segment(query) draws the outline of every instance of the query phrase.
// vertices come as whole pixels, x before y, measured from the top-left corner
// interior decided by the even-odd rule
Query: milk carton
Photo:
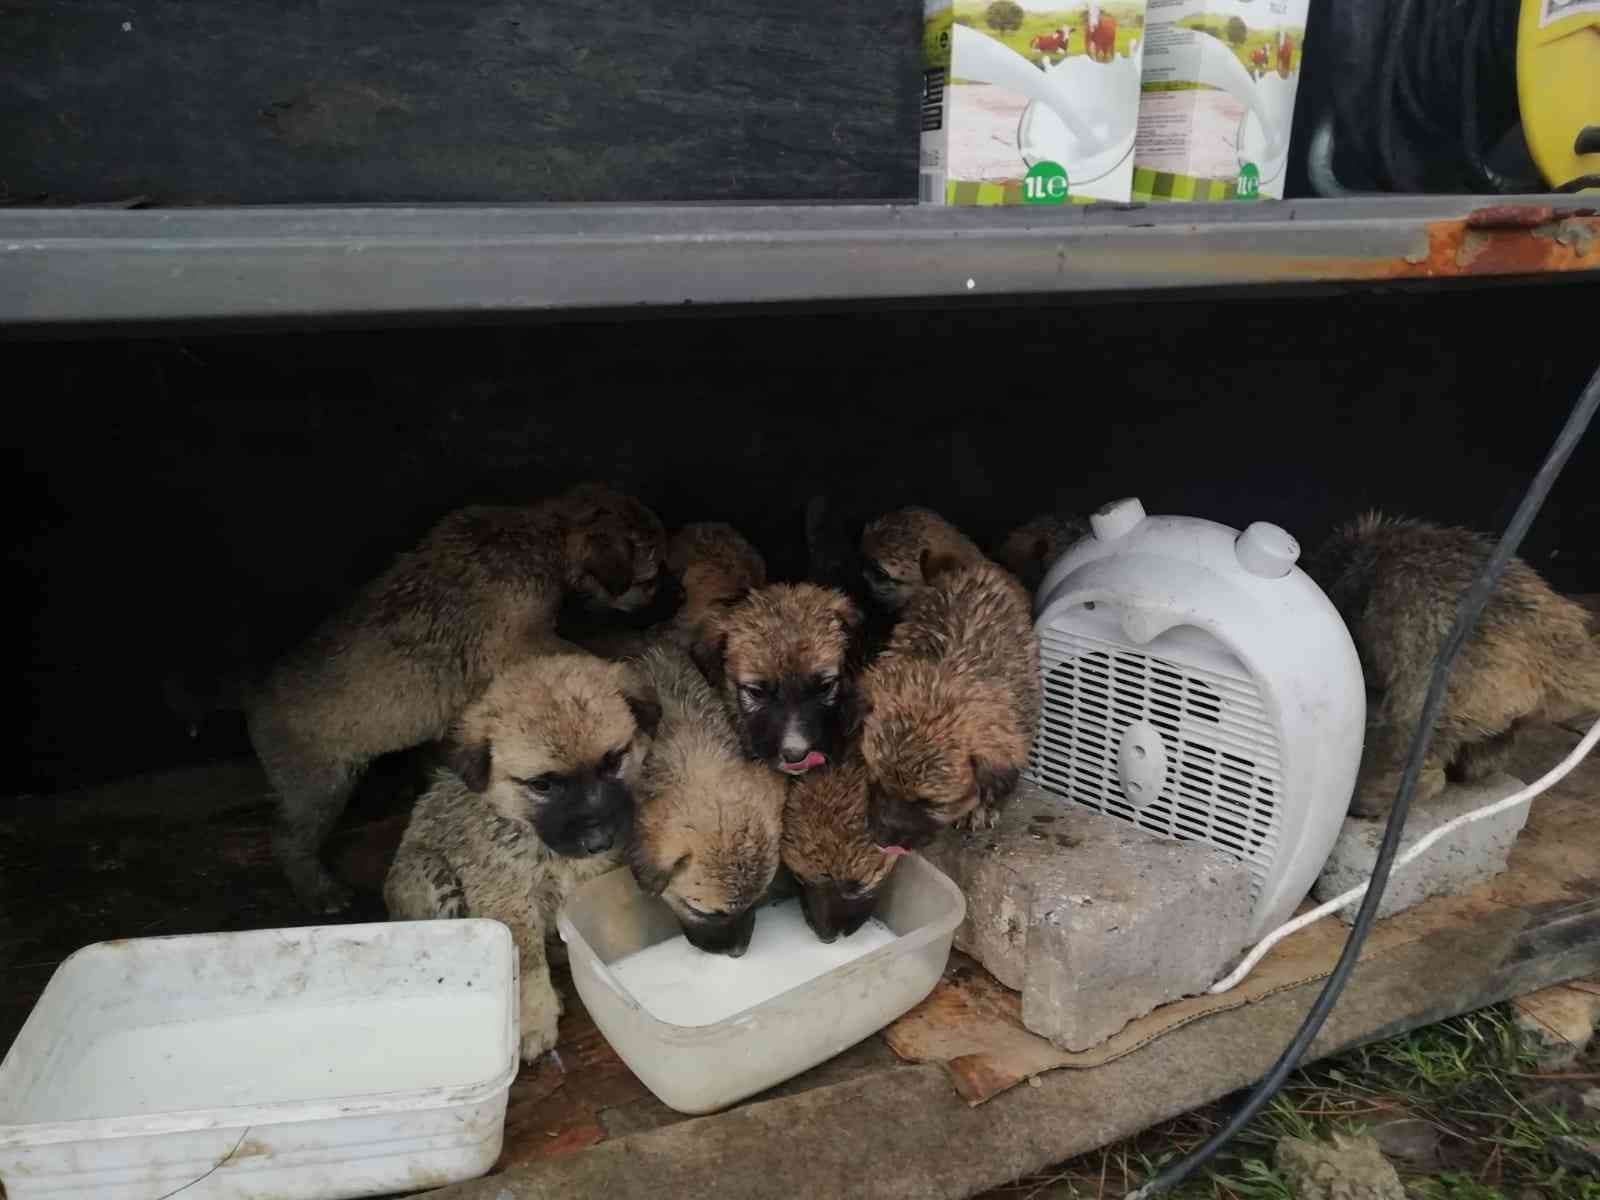
[[[1282,197],[1309,0],[1149,0],[1132,196],[1141,201],[1209,201]]]
[[[958,205],[1056,204],[1129,199],[1138,115],[1145,16],[1145,0],[1085,3],[1066,0],[925,0],[920,196],[923,203]]]

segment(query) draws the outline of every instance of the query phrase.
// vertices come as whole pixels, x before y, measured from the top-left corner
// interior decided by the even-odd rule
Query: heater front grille
[[[1277,737],[1256,685],[1248,675],[1201,667],[1058,627],[1040,634],[1044,698],[1039,730],[1030,759],[1029,774],[1038,786],[1060,797],[1167,837],[1204,842],[1245,859],[1250,867],[1253,900],[1271,874],[1279,848],[1282,789]],[[1168,756],[1168,773],[1158,795],[1137,808],[1127,800],[1120,781],[1119,752],[1124,730],[1140,721],[1158,730]]]

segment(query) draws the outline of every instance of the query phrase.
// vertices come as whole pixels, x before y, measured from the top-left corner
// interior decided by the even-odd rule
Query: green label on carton
[[[1022,188],[1022,199],[1024,204],[1061,204],[1067,201],[1069,193],[1067,173],[1059,164],[1049,161],[1042,161],[1033,166],[1024,177]]]
[[[1260,173],[1258,167],[1253,163],[1247,162],[1241,166],[1238,177],[1236,198],[1240,200],[1251,200],[1258,199],[1260,194]]]

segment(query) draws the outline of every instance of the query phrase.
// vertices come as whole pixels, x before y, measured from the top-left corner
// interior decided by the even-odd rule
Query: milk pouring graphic
[[[1143,91],[1134,161],[1133,198],[1143,200],[1213,200],[1282,197],[1308,0],[1149,0],[1147,42],[1143,60]]]
[[[1059,0],[997,0],[991,3],[933,0],[927,6],[922,147],[922,200],[942,204],[1034,204],[1128,199],[1140,93],[1144,8],[1142,3],[1063,7]]]

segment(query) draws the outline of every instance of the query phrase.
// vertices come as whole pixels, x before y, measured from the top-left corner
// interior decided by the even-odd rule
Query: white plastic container
[[[8,1200],[157,1200],[180,1192],[185,1200],[283,1200],[371,1196],[441,1185],[482,1175],[499,1156],[508,1090],[517,1069],[517,960],[507,928],[491,920],[457,920],[288,929],[104,942],[79,950],[58,967],[0,1067],[0,1175]]]
[[[1093,535],[1076,543],[1048,572],[1034,601],[1044,687],[1043,710],[1028,773],[1037,785],[1063,799],[1170,837],[1207,843],[1246,860],[1252,877],[1252,940],[1288,919],[1321,872],[1347,813],[1360,761],[1365,726],[1365,691],[1359,659],[1343,620],[1315,583],[1296,566],[1300,547],[1283,529],[1260,521],[1240,531],[1207,520],[1147,515],[1137,498],[1110,503],[1091,517]]]
[[[681,932],[667,905],[640,892],[626,868],[589,882],[569,901],[558,923],[568,948],[573,980],[590,1016],[617,1054],[661,1101],[681,1113],[698,1114],[716,1111],[801,1073],[873,1034],[923,1000],[936,984],[948,960],[954,932],[965,916],[965,899],[954,882],[918,856],[909,854],[896,866],[880,898],[876,916],[897,935],[893,942],[716,1024],[689,1027],[665,1023],[644,1010],[606,965]]]

